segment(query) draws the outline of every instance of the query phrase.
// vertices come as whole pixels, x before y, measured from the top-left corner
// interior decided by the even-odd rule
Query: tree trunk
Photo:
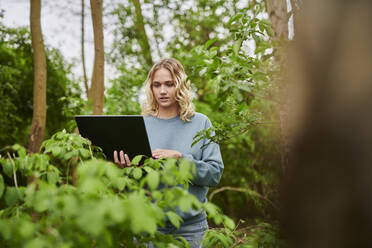
[[[299,14],[302,8],[303,2],[302,0],[290,0],[292,9],[293,23],[293,29],[294,34],[296,34],[298,14]]]
[[[89,99],[93,99],[93,115],[100,115],[103,113],[104,93],[104,39],[103,35],[102,12],[102,0],[90,0],[91,7],[93,28],[94,34],[94,45],[95,49],[94,66],[93,70],[91,88],[89,94]]]
[[[31,34],[33,51],[34,69],[34,80],[33,103],[33,113],[32,124],[29,138],[28,139],[28,151],[34,153],[39,151],[42,142],[44,137],[44,133],[46,120],[46,76],[47,72],[46,67],[46,58],[45,49],[43,41],[40,20],[41,4],[41,0],[30,0],[30,14]]]
[[[295,37],[288,52],[289,64],[287,81],[295,102],[295,109],[290,111],[290,122],[297,134],[292,147],[292,157],[288,173],[281,187],[282,199],[282,231],[289,242],[287,247],[304,248],[331,248],[372,247],[372,240],[370,236],[372,228],[372,170],[371,166],[372,156],[372,117],[371,113],[372,97],[372,34],[370,26],[372,22],[372,1],[358,0],[314,0],[304,1],[299,14]]]
[[[87,99],[89,99],[89,87],[86,73],[85,54],[85,28],[85,5],[84,0],[81,0],[81,40],[81,52],[82,60],[83,74],[84,84],[87,96]]]
[[[281,158],[282,170],[282,175],[286,174],[289,162],[290,144],[290,139],[288,129],[288,113],[289,109],[288,88],[286,84],[285,80],[281,79],[276,83],[280,84],[280,103],[279,110],[280,132]],[[286,0],[266,0],[265,2],[267,11],[274,31],[274,41],[279,42],[284,40],[288,40],[288,26],[287,7]],[[285,65],[284,57],[282,54],[283,52],[279,43],[275,53],[276,54],[275,59],[280,65],[283,72]]]
[[[136,16],[136,23],[137,35],[138,41],[141,47],[145,60],[150,68],[153,64],[153,59],[152,61],[151,51],[147,35],[145,30],[144,21],[141,8],[140,1],[138,0],[132,0],[135,8]]]
[[[269,15],[270,20],[272,24],[273,29],[275,33],[275,39],[278,40],[281,38],[286,39],[288,39],[288,24],[287,11],[287,7],[286,0],[267,0],[265,1],[266,7],[266,9]]]

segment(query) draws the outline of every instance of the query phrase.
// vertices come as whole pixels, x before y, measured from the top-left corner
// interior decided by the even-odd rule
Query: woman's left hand
[[[181,158],[182,154],[178,151],[174,150],[158,149],[152,151],[152,155],[155,159],[164,158]]]

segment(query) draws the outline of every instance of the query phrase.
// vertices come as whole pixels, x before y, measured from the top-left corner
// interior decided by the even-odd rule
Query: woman
[[[186,75],[182,65],[178,60],[170,58],[159,61],[151,69],[145,82],[146,92],[147,98],[142,109],[148,134],[153,157],[156,158],[186,158],[195,162],[196,172],[193,181],[189,188],[189,192],[194,195],[202,202],[207,202],[206,196],[209,187],[217,185],[220,180],[224,168],[218,144],[214,143],[208,143],[208,140],[202,140],[192,147],[193,137],[201,130],[210,128],[212,126],[210,120],[205,115],[195,112],[193,106],[191,97],[190,84],[186,80]],[[200,247],[205,232],[208,228],[208,224],[206,220],[206,215],[204,211],[198,211],[192,210],[187,212],[177,212],[183,219],[181,226],[178,230],[168,222],[165,228],[158,229],[163,233],[183,236],[193,247]],[[115,150],[114,155],[115,163],[121,167],[130,165],[130,160],[127,154],[122,151],[118,154]]]

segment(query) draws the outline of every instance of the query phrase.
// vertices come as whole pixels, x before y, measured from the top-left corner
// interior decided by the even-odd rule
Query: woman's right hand
[[[130,160],[128,154],[125,154],[124,151],[120,150],[119,155],[118,153],[115,149],[113,154],[114,158],[114,163],[118,165],[119,168],[124,168],[130,166]]]

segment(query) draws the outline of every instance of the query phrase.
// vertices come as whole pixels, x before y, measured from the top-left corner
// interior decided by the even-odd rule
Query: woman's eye
[[[156,88],[160,86],[160,84],[159,83],[155,83],[154,82],[153,87],[157,87]]]
[[[166,84],[168,87],[173,87],[175,85],[171,82]]]

